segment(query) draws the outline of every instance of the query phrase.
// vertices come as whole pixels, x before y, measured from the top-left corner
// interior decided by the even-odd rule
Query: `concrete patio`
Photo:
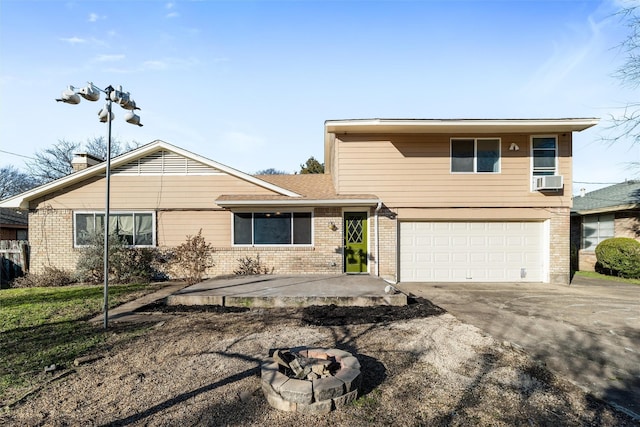
[[[385,293],[388,283],[381,279],[368,275],[343,275],[325,275],[291,276],[267,275],[236,277],[225,279],[210,279],[178,291],[168,296],[166,300],[167,305],[215,305],[233,307],[302,307],[316,305],[358,306],[369,306],[384,305],[401,306],[407,304],[407,295],[400,293]]]

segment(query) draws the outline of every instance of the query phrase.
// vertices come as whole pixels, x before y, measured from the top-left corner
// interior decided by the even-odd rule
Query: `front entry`
[[[368,262],[367,223],[367,212],[350,212],[344,214],[344,264],[346,273],[364,273],[368,272],[367,266]]]

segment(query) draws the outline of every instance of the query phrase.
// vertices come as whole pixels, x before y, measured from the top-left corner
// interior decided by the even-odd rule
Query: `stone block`
[[[330,413],[333,408],[333,401],[330,399],[326,400],[306,405],[307,404],[297,404],[296,411],[302,413],[321,413],[323,414]]]
[[[359,362],[357,358],[353,356],[348,356],[350,357],[341,358],[340,362],[343,368],[348,368],[355,369],[359,370],[361,367]]]
[[[276,392],[280,391],[282,385],[288,381],[289,377],[285,375],[280,372],[278,367],[278,363],[272,362],[273,363],[264,364],[261,369],[261,379],[262,383],[268,385],[273,388]]]
[[[310,381],[294,379],[290,379],[282,385],[279,392],[283,399],[296,403],[309,404],[313,402],[313,393],[312,382]]]
[[[353,355],[352,354],[346,351],[345,351],[338,349],[333,348],[326,351],[329,356],[332,356],[338,360],[344,357],[348,357]]]
[[[357,389],[340,396],[332,399],[334,403],[336,409],[339,409],[352,402],[357,399],[358,393]]]
[[[284,399],[273,390],[268,384],[262,383],[262,389],[265,396],[270,406],[278,410],[294,412],[297,410],[297,404],[293,402],[288,401]]]
[[[335,377],[328,377],[316,379],[312,381],[313,389],[313,393],[314,397],[317,402],[337,397],[343,394],[345,390],[343,381]]]
[[[361,371],[357,369],[347,368],[342,368],[335,374],[335,378],[339,379],[344,383],[346,391],[350,392],[359,388],[362,380]]]

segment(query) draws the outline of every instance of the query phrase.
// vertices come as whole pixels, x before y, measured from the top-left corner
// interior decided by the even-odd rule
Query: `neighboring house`
[[[13,208],[0,208],[0,240],[28,240],[28,212],[26,211]]]
[[[603,240],[613,237],[628,237],[640,240],[640,181],[625,181],[625,182],[575,196],[573,200],[573,208],[571,214],[571,237],[572,245],[577,251],[577,269],[583,271],[594,271],[596,263],[595,248]]]
[[[325,123],[325,174],[252,176],[158,140],[111,160],[111,227],[134,246],[174,247],[202,228],[205,239],[215,247],[215,265],[209,275],[230,274],[243,256],[257,257],[276,274],[367,273],[393,281],[456,282],[569,282],[570,264],[569,246],[572,166],[572,133],[596,125],[598,119],[419,120],[380,119],[364,120],[332,120]],[[103,223],[105,180],[104,162],[4,201],[0,205],[30,209],[31,271],[41,271],[47,264],[73,270],[87,235]]]

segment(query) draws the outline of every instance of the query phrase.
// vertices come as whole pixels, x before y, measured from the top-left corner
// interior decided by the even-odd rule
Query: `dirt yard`
[[[56,426],[97,425],[124,426],[298,426],[302,425],[351,426],[389,425],[398,426],[438,425],[613,426],[636,425],[633,421],[553,374],[507,343],[499,343],[423,300],[405,307],[341,308],[332,306],[289,309],[226,310],[212,307],[207,310],[154,308],[170,316],[162,321],[151,315],[148,332],[124,344],[113,346],[96,361],[80,366],[11,409],[0,412],[0,425]],[[282,412],[270,407],[262,394],[258,367],[271,349],[298,346],[338,348],[354,353],[360,361],[364,377],[359,399],[340,410],[322,415]],[[127,327],[115,324],[114,329]]]

